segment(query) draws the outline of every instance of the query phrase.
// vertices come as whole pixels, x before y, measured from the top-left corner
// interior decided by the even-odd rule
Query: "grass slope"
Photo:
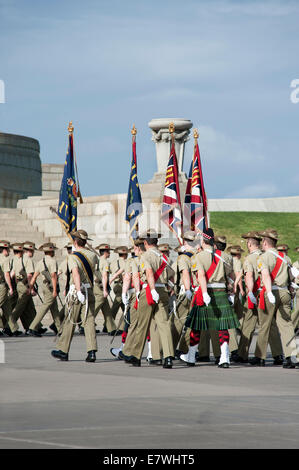
[[[210,212],[210,225],[214,230],[215,234],[224,234],[227,238],[228,245],[235,244],[240,244],[247,254],[246,245],[246,240],[241,238],[241,234],[253,230],[262,230],[268,228],[276,229],[279,235],[279,243],[285,243],[289,245],[290,249],[288,255],[294,261],[299,258],[299,254],[293,249],[299,245],[299,213],[284,213],[244,212]]]

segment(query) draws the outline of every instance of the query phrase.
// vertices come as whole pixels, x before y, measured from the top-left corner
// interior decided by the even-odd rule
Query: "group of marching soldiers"
[[[111,246],[106,242],[92,249],[87,231],[80,230],[71,233],[71,241],[65,248],[68,252],[59,267],[55,256],[56,246],[52,243],[46,243],[39,248],[43,253],[42,259],[35,264],[33,258],[36,246],[31,242],[9,244],[6,240],[0,241],[0,282],[1,334],[8,336],[20,336],[19,319],[27,335],[41,337],[46,331],[41,322],[47,312],[51,312],[53,322],[49,327],[57,336],[57,349],[51,352],[52,356],[67,362],[72,339],[76,328],[85,336],[88,362],[96,362],[97,340],[96,317],[101,311],[104,318],[104,331],[121,344],[109,350],[113,357],[135,366],[140,366],[144,349],[147,344],[147,364],[172,368],[174,359],[190,367],[199,362],[210,362],[210,341],[217,366],[229,369],[230,362],[248,363],[254,366],[264,366],[269,343],[274,365],[281,365],[285,368],[297,368],[296,330],[299,319],[299,262],[292,263],[287,255],[288,245],[279,245],[277,232],[271,228],[261,232],[251,231],[241,236],[247,243],[248,253],[242,263],[241,257],[244,250],[238,245],[226,247],[226,236],[215,235],[212,229],[208,228],[199,233],[187,230],[183,236],[183,244],[175,249],[178,258],[171,263],[170,246],[159,242],[161,234],[151,229],[139,235],[131,249],[121,245],[114,250],[117,255],[110,261]],[[254,357],[249,359],[249,349],[256,328],[258,332]],[[65,302],[60,301],[59,278],[64,278],[65,286],[64,292]],[[37,280],[40,275],[43,286],[42,299],[38,292]],[[42,302],[37,310],[32,298],[38,294]],[[120,309],[122,313],[118,323],[116,317]],[[113,286],[113,301],[110,286]]]

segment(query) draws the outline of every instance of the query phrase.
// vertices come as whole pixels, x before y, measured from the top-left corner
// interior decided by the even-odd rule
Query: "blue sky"
[[[299,38],[299,1],[220,1],[98,0],[52,0],[48,2],[37,0],[0,0],[0,79],[5,81],[6,103],[0,105],[0,130],[38,138],[41,146],[41,158],[43,163],[63,163],[67,147],[67,123],[73,119],[81,189],[84,196],[127,192],[131,154],[131,127],[134,122],[138,130],[137,146],[139,182],[147,182],[156,170],[155,149],[147,123],[154,117],[179,117],[191,119],[200,132],[200,148],[208,198],[290,196],[299,194],[298,156],[299,152],[299,105],[291,102],[291,81],[299,77],[298,62]],[[193,146],[191,140],[186,147],[184,168],[188,171]]]

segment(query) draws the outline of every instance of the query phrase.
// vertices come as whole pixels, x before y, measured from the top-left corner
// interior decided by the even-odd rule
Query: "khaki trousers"
[[[176,315],[173,313],[169,318],[169,322],[171,329],[174,349],[177,349],[182,352],[187,354],[190,343],[190,329],[187,329],[184,335],[181,336],[184,325],[190,309],[191,302],[185,297],[178,307],[177,306]]]
[[[293,340],[289,346],[285,346],[294,334],[294,327],[291,318],[291,297],[288,290],[273,290],[272,292],[276,300],[275,305],[271,304],[268,299],[267,294],[265,294],[265,311],[258,309],[259,327],[255,356],[266,360],[267,345],[268,345],[270,329],[273,318],[276,317],[277,326],[280,333],[283,350],[285,357],[290,357],[296,348],[295,340]]]
[[[2,328],[6,327],[6,325],[8,326],[13,333],[18,330],[18,325],[16,321],[14,319],[12,315],[11,303],[10,298],[8,295],[8,290],[5,283],[2,284],[0,284],[0,307],[2,310],[3,314],[3,318],[0,317],[0,320],[2,324]]]
[[[130,300],[130,324],[128,330],[128,332],[123,350],[123,354],[129,356],[133,355],[132,354],[132,349],[135,343],[136,334],[136,330],[138,318],[137,310],[134,307],[135,302],[136,298],[135,293]]]
[[[248,302],[246,301],[244,308],[244,318],[241,330],[241,335],[239,343],[238,354],[241,357],[245,360],[248,360],[249,350],[253,335],[258,324],[258,310],[255,306],[254,309],[248,309]],[[282,348],[281,341],[275,318],[273,318],[270,326],[269,337],[269,344],[271,349],[272,357],[275,357],[283,354]]]
[[[292,320],[294,327],[294,328],[298,328],[299,318],[299,289],[297,289],[296,292],[296,294],[294,298],[294,306],[292,314]]]
[[[150,331],[151,351],[153,360],[160,360],[162,356],[162,346],[159,332],[157,324],[154,317],[152,317],[150,324]]]
[[[111,308],[112,317],[115,319],[120,307],[124,310],[122,302],[122,284],[120,283],[116,283],[113,288],[113,293],[114,291],[115,296],[112,307]]]
[[[43,293],[43,303],[40,308],[31,324],[30,323],[29,329],[35,330],[37,331],[40,323],[48,311],[50,309],[52,316],[53,320],[57,329],[60,330],[61,324],[64,318],[60,314],[58,307],[57,298],[54,298],[52,291],[48,288],[44,286]]]
[[[145,289],[142,290],[140,294],[138,309],[138,317],[135,335],[135,342],[132,348],[132,355],[139,359],[141,358],[145,344],[148,331],[152,317],[154,316],[160,336],[164,360],[167,357],[173,357],[174,354],[172,338],[168,315],[169,307],[169,296],[167,292],[164,288],[158,287],[156,289],[160,297],[158,304],[151,306],[148,305],[146,297]]]
[[[96,331],[95,324],[95,298],[92,289],[88,289],[88,309],[85,317],[86,299],[83,305],[77,299],[73,306],[70,315],[67,315],[64,321],[61,335],[57,343],[58,349],[68,354],[69,351],[74,332],[78,322],[81,321],[81,326],[84,327],[84,331],[86,343],[87,352],[92,351],[97,351]]]
[[[14,322],[17,322],[20,317],[23,326],[25,330],[29,330],[30,326],[36,315],[36,311],[32,296],[27,294],[27,286],[22,282],[18,282],[17,287],[18,299],[15,307],[12,313]]]
[[[116,330],[116,326],[112,313],[112,311],[109,305],[108,299],[104,297],[103,288],[98,285],[100,284],[96,283],[94,285],[94,290],[93,290],[95,298],[95,318],[101,309],[102,312],[104,317],[104,321],[108,332],[109,333]]]

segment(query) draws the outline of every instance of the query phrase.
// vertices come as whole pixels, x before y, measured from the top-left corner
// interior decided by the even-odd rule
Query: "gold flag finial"
[[[135,125],[134,123],[131,131],[131,132],[134,137],[137,133],[137,130],[135,126]]]
[[[69,123],[68,130],[70,134],[72,134],[74,130],[74,128],[71,120]]]
[[[198,139],[199,137],[198,129],[195,128],[193,132],[193,135],[194,139]]]
[[[175,127],[173,122],[172,121],[169,125],[169,130],[170,134],[173,134],[175,130]]]

